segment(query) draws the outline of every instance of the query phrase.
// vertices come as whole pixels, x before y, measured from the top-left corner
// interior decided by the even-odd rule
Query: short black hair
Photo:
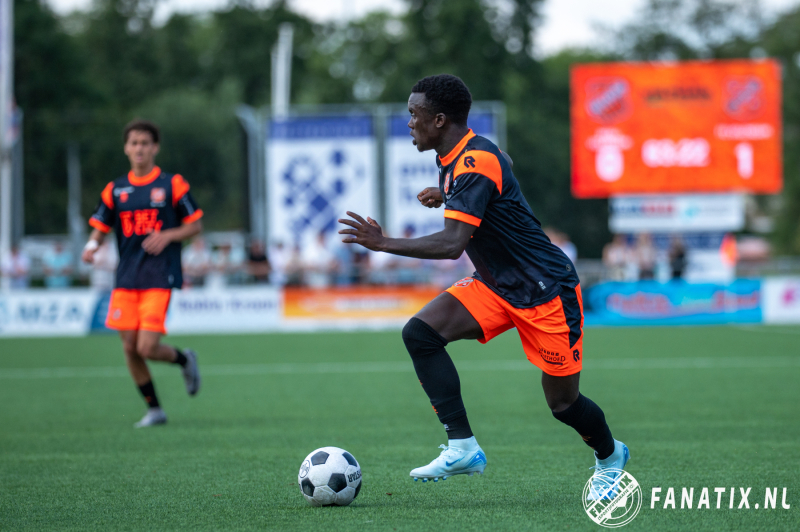
[[[472,102],[471,93],[465,84],[459,77],[448,74],[442,74],[426,77],[418,81],[412,88],[413,93],[424,93],[433,114],[443,113],[457,125],[466,125]]]
[[[158,126],[152,122],[140,119],[135,119],[126,125],[123,131],[123,141],[127,142],[130,131],[141,131],[150,133],[151,136],[154,143],[158,144],[160,139],[160,134]]]

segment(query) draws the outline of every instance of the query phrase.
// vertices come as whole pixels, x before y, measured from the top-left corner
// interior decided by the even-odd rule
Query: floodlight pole
[[[12,150],[13,82],[13,0],[0,0],[0,260],[10,257],[12,229]],[[5,290],[9,288],[10,280],[3,276],[0,288]]]
[[[267,231],[266,218],[265,166],[264,162],[265,142],[264,119],[262,114],[247,105],[240,105],[235,112],[247,136],[248,176],[250,231],[252,237],[266,244]]]
[[[272,51],[271,58],[271,89],[272,115],[276,118],[285,118],[289,113],[291,82],[291,73],[293,46],[293,25],[289,23],[282,23],[279,29],[278,40]]]

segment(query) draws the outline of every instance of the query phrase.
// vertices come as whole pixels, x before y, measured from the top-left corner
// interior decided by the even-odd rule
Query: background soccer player
[[[182,287],[181,242],[199,233],[202,229],[201,218],[203,214],[190,195],[188,182],[180,175],[163,173],[155,164],[155,157],[159,151],[159,130],[154,123],[139,120],[129,123],[124,130],[124,151],[130,161],[132,171],[107,185],[102,192],[99,204],[88,223],[94,228],[81,256],[88,264],[107,233],[114,228],[120,257],[116,275],[116,288],[112,291],[106,326],[119,331],[128,368],[148,406],[147,414],[134,426],[143,427],[166,423],[167,418],[159,403],[146,360],[166,362],[181,366],[188,394],[193,396],[199,391],[200,381],[196,353],[160,343],[161,336],[166,333],[165,320],[172,289]]]
[[[423,190],[417,197],[424,206],[437,207],[444,203],[445,228],[441,232],[415,239],[385,238],[377,221],[348,212],[353,219],[338,220],[350,228],[340,230],[344,243],[357,243],[371,250],[424,259],[456,259],[466,250],[477,271],[472,277],[460,280],[425,306],[403,329],[403,337],[419,379],[447,433],[450,442],[439,457],[426,466],[411,470],[411,476],[425,480],[484,471],[487,461],[472,432],[461,395],[458,373],[444,346],[459,339],[477,339],[483,343],[516,326],[528,359],[541,369],[545,399],[555,418],[574,428],[595,452],[597,470],[624,468],[629,456],[627,446],[613,439],[602,410],[579,392],[579,378],[582,367],[583,314],[579,279],[569,258],[547,238],[523,195],[508,160],[492,142],[473,133],[466,124],[472,100],[468,88],[456,76],[440,75],[424,78],[414,86],[408,102],[410,134],[419,151],[436,150],[440,187]],[[608,497],[594,486],[589,498]]]

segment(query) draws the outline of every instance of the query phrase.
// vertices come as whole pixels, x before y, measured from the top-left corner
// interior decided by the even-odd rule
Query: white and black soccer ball
[[[352,454],[340,448],[334,447],[323,447],[312,452],[306,457],[301,466],[298,476],[298,481],[301,492],[309,504],[313,506],[347,506],[358,496],[362,483],[362,476],[360,466]]]

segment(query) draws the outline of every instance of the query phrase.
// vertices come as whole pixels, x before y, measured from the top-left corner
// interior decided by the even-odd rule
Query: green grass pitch
[[[0,530],[601,530],[584,513],[580,496],[594,457],[572,430],[553,419],[544,402],[538,371],[525,361],[514,330],[486,345],[464,341],[448,346],[461,374],[462,388],[471,423],[489,461],[485,476],[459,476],[437,484],[411,481],[408,471],[433,459],[446,438],[413,372],[398,332],[172,337],[170,341],[197,349],[204,374],[203,388],[196,398],[187,397],[177,368],[155,365],[155,385],[170,419],[167,426],[141,430],[131,428],[145,408],[125,369],[118,339],[114,335],[74,339],[3,339],[0,349]],[[627,469],[644,488],[642,512],[624,530],[800,530],[800,327],[587,328],[582,391],[603,407],[615,437],[627,443],[633,456]],[[364,483],[359,496],[350,507],[312,508],[305,503],[295,479],[304,455],[327,444],[352,451],[362,466]],[[717,507],[713,487],[737,487],[751,487],[750,511]],[[755,502],[763,506],[765,487],[787,487],[790,510],[776,510],[753,509]],[[680,509],[680,487],[695,487],[695,507],[702,487],[711,489],[711,509]],[[650,508],[650,489],[656,486],[677,488],[679,509]]]

